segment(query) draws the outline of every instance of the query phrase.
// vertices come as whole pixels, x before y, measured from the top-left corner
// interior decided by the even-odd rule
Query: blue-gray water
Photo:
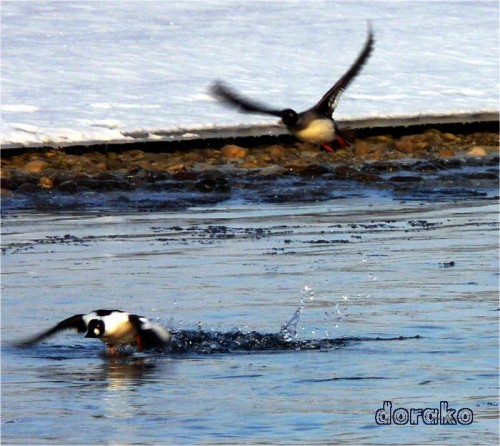
[[[365,193],[318,203],[267,204],[235,201],[171,212],[121,213],[105,210],[54,213],[12,210],[3,214],[2,299],[2,443],[7,444],[199,444],[211,443],[450,444],[498,444],[498,206],[492,198],[399,200],[385,194]],[[41,330],[70,315],[99,308],[117,307],[158,319],[172,329],[222,333],[241,332],[277,333],[303,304],[297,327],[298,339],[347,338],[349,342],[323,351],[238,351],[222,353],[140,354],[113,359],[102,354],[103,345],[72,333],[63,333],[32,349],[18,350],[10,342]],[[375,414],[385,401],[391,401],[394,408],[437,408],[446,400],[452,409],[470,408],[475,418],[471,425],[376,425]],[[421,338],[384,341],[375,339],[417,335]]]

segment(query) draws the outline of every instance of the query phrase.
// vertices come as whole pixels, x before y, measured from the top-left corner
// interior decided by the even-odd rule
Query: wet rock
[[[72,180],[68,180],[60,183],[57,189],[63,192],[70,193],[72,194],[77,192],[79,190],[79,186],[77,182]]]
[[[8,160],[9,164],[16,167],[22,167],[26,164],[27,160],[27,158],[23,156],[14,156]]]
[[[456,169],[462,167],[464,163],[461,159],[455,158],[446,159],[442,158],[438,158],[440,159],[433,159],[432,161],[435,165],[439,166],[444,169]]]
[[[371,150],[370,144],[367,141],[363,140],[357,140],[355,144],[354,151],[354,152],[357,156],[361,156],[369,154]]]
[[[8,190],[12,189],[12,184],[11,177],[6,177],[2,175],[0,178],[0,187],[3,189],[8,189]]]
[[[240,168],[249,169],[254,169],[260,167],[262,164],[261,160],[257,160],[254,156],[248,155],[244,162],[239,165]]]
[[[130,171],[128,177],[136,177],[142,179],[147,182],[150,183],[161,181],[167,178],[166,174],[161,172],[150,170],[142,168],[137,168]]]
[[[345,165],[342,165],[337,167],[333,170],[333,174],[334,172],[336,178],[342,180],[353,180],[358,175],[359,171],[349,166]]]
[[[396,149],[397,150],[404,153],[410,153],[414,150],[414,146],[413,141],[410,136],[403,136],[399,141],[395,141],[395,145]]]
[[[229,192],[230,188],[229,184],[226,179],[221,177],[219,178],[208,178],[198,181],[195,186],[198,191],[202,192]]]
[[[23,170],[30,173],[38,173],[49,167],[49,163],[43,160],[39,159],[35,159],[35,160],[29,162],[25,164]]]
[[[3,198],[13,198],[15,193],[8,189],[1,188],[0,191],[0,197]]]
[[[442,133],[439,130],[435,129],[430,129],[425,132],[425,141],[429,143],[431,146],[438,147],[442,145],[443,143],[442,137]]]
[[[458,138],[458,137],[451,133],[442,133],[441,137],[442,137],[443,140],[448,142],[452,141],[456,141]]]
[[[330,169],[323,165],[318,165],[312,164],[298,171],[298,174],[303,177],[309,177],[311,178],[318,177],[325,174],[330,172]]]
[[[434,172],[442,170],[442,166],[436,163],[431,160],[431,161],[418,162],[414,165],[412,170],[419,172],[426,172],[424,173]]]
[[[46,189],[51,189],[54,187],[55,183],[53,179],[47,176],[44,176],[40,177],[38,184],[39,187]]]
[[[121,161],[115,158],[111,157],[108,156],[104,161],[108,170],[118,170],[123,168],[127,165]]]
[[[483,156],[487,155],[487,152],[485,148],[480,146],[473,146],[467,153],[467,155],[472,156]]]
[[[401,170],[401,165],[398,165],[393,162],[383,161],[379,161],[367,164],[362,167],[362,170],[366,172],[373,172],[377,173],[392,172],[396,171]]]
[[[423,181],[422,177],[418,176],[402,175],[397,175],[389,178],[390,183],[391,182],[402,183],[410,183],[421,182]]]
[[[412,154],[418,151],[427,150],[430,146],[430,145],[427,139],[432,137],[432,133],[431,135],[406,135],[401,137],[399,141],[395,141],[394,145],[397,151],[407,154]]]
[[[291,173],[296,173],[301,170],[307,167],[310,163],[303,159],[295,159],[291,161],[284,164],[284,167]]]
[[[444,148],[446,149],[443,149],[438,152],[438,156],[444,158],[450,158],[455,156],[455,152],[453,149],[449,148]]]
[[[170,173],[175,173],[187,170],[185,164],[176,164],[172,166],[170,166],[165,170]]]
[[[498,167],[500,163],[500,157],[498,156],[494,156],[486,160],[486,165],[495,166],[498,168]]]
[[[494,173],[488,172],[480,172],[476,173],[467,173],[463,175],[464,178],[472,180],[494,180],[498,179],[498,175]]]
[[[248,154],[248,149],[235,145],[226,145],[221,149],[221,153],[224,158],[229,159],[241,159],[245,158]]]
[[[133,188],[139,188],[143,187],[147,184],[146,181],[140,178],[133,176],[131,177],[129,177],[128,180],[129,185]]]
[[[99,162],[94,165],[94,168],[98,170],[107,171],[108,169],[108,168],[105,162]]]
[[[12,176],[13,169],[8,167],[3,167],[1,168],[0,169],[0,178],[2,179],[7,178],[11,178]]]
[[[269,152],[270,159],[274,161],[278,161],[282,160],[285,156],[285,149],[283,146],[279,145],[274,145],[268,148]]]
[[[494,146],[498,147],[500,135],[496,133],[484,132],[474,133],[465,137],[466,140],[471,142],[473,145],[484,146]]]
[[[389,144],[393,143],[393,139],[392,136],[388,135],[378,135],[373,138],[374,143]]]
[[[17,189],[17,191],[25,193],[33,193],[37,191],[37,187],[35,184],[29,183],[24,183],[20,185],[19,185]]]
[[[375,174],[371,173],[358,172],[354,177],[355,181],[356,181],[364,183],[370,183],[382,181],[381,177]]]

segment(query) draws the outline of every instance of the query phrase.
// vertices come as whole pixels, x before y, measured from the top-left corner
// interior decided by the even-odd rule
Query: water
[[[182,2],[123,2],[76,2],[72,1],[2,2],[2,93],[2,144],[73,143],[92,140],[124,140],[124,133],[140,130],[167,130],[187,128],[190,134],[201,128],[257,123],[275,124],[274,118],[240,114],[217,103],[208,93],[209,86],[217,79],[225,80],[244,93],[278,108],[291,107],[300,111],[312,106],[347,69],[360,51],[366,38],[368,19],[372,22],[376,40],[374,53],[361,73],[343,95],[335,112],[338,119],[498,110],[499,67],[499,5],[497,1],[414,1],[311,1],[306,8],[293,1],[255,2],[203,1]]]
[[[73,212],[3,211],[2,299],[2,441],[6,444],[150,444],[263,443],[403,444],[414,443],[467,444],[498,444],[498,208],[495,198],[402,199],[367,191],[357,196],[309,203],[265,203],[233,200],[206,207],[195,206],[174,212],[118,212],[108,207]],[[195,348],[181,353],[138,353],[114,359],[104,356],[102,344],[65,332],[30,350],[17,350],[11,343],[75,313],[113,306],[155,318],[178,333],[230,337],[238,330],[252,343],[252,331],[263,337],[283,333],[293,341],[343,340],[318,350],[273,348],[262,351],[241,348],[228,351]],[[390,400],[395,408],[438,408],[442,400],[454,409],[469,408],[475,416],[471,425],[438,426],[376,425],[374,413]]]
[[[307,179],[264,182],[231,179],[230,191],[203,195],[197,190],[164,193],[56,195],[45,193],[2,199],[2,443],[7,444],[201,444],[213,443],[388,444],[498,444],[498,227],[497,184],[485,193],[479,176],[465,179],[451,170],[448,177],[428,178],[417,186],[381,184],[375,186]],[[144,129],[191,129],[270,121],[225,109],[206,93],[210,83],[220,77],[247,94],[276,106],[302,109],[311,106],[355,59],[365,39],[367,19],[372,21],[377,41],[373,57],[341,99],[336,115],[339,119],[498,109],[498,2],[351,2],[309,2],[305,9],[296,2],[2,2],[2,144],[31,144],[123,139],[123,133]],[[176,342],[192,340],[176,352],[136,353],[110,359],[101,344],[67,332],[29,350],[16,349],[12,343],[73,314],[112,306],[159,320],[174,331]],[[438,408],[444,400],[454,409],[469,408],[475,416],[472,425],[377,425],[374,414],[389,400],[395,408]]]

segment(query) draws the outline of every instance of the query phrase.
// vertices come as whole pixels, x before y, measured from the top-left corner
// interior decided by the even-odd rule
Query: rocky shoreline
[[[319,148],[296,142],[260,145],[251,147],[229,144],[216,148],[189,147],[185,149],[148,151],[136,149],[113,151],[111,145],[107,151],[86,151],[77,155],[64,148],[28,149],[20,153],[3,152],[1,162],[1,192],[3,209],[38,208],[43,210],[72,209],[84,207],[125,207],[143,210],[184,208],[195,205],[214,204],[232,198],[263,202],[293,202],[325,200],[339,197],[343,187],[349,197],[363,188],[391,190],[395,194],[414,198],[420,195],[437,194],[460,197],[498,196],[499,134],[491,132],[478,132],[467,134],[446,133],[433,128],[423,132],[394,138],[391,134],[380,134],[358,139],[350,147],[331,153],[322,152]]]

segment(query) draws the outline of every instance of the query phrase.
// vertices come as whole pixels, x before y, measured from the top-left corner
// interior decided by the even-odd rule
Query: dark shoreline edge
[[[35,151],[43,151],[61,147],[69,154],[82,154],[88,152],[98,152],[105,153],[111,150],[118,153],[130,150],[141,150],[153,153],[162,152],[170,152],[200,148],[219,148],[231,143],[249,148],[270,144],[289,144],[297,141],[281,125],[259,125],[257,126],[240,126],[205,129],[181,129],[174,131],[154,131],[122,132],[126,139],[109,142],[99,141],[73,142],[39,145],[6,144],[0,147],[4,155],[12,156]],[[478,132],[500,132],[500,114],[495,112],[474,112],[470,113],[435,115],[424,115],[390,118],[371,118],[343,121],[337,121],[340,128],[353,130],[358,138],[364,138],[376,135],[389,133],[395,137],[422,132],[432,128],[443,132],[467,134]]]

